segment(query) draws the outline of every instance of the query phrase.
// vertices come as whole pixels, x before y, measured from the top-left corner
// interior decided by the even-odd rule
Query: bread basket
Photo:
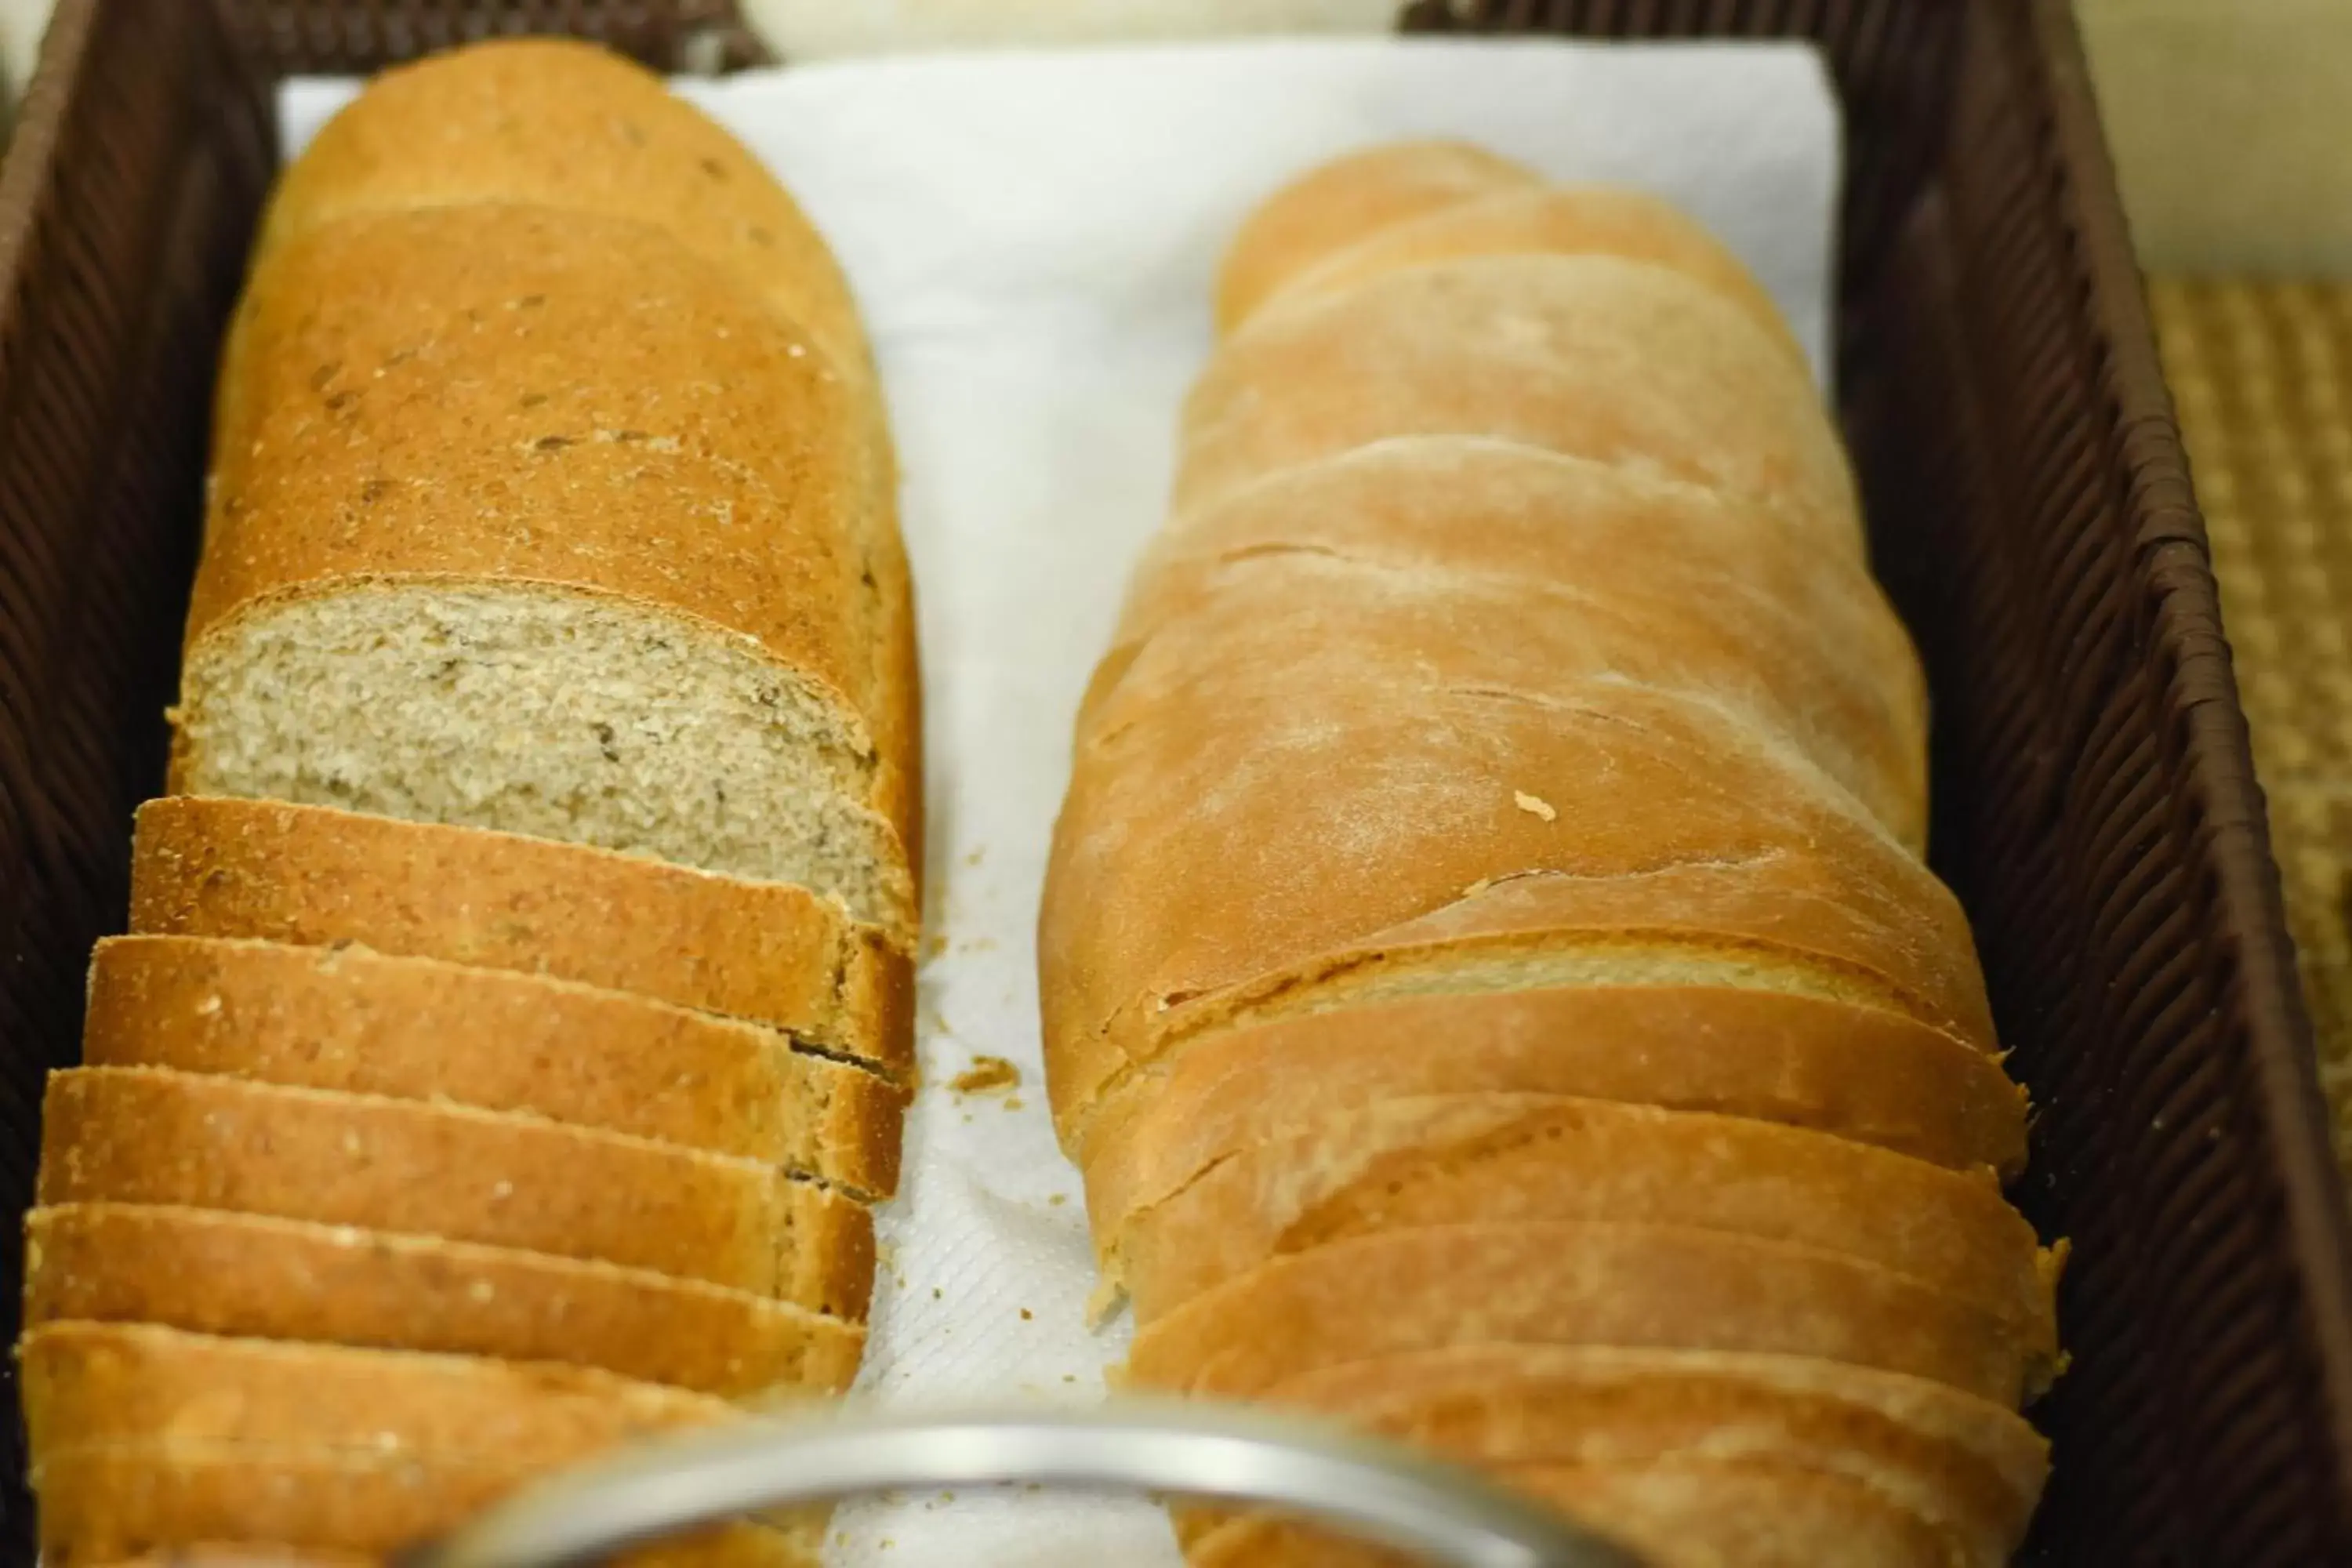
[[[2074,1364],[2036,1416],[2056,1443],[2057,1472],[2026,1562],[2289,1564],[2352,1559],[2352,1244],[2207,551],[2068,6],[2052,0],[1422,0],[1399,16],[1404,28],[1622,37],[1802,37],[1820,42],[1844,97],[1849,139],[1837,379],[1884,576],[1924,650],[1935,699],[1935,859],[1974,918],[2001,1030],[2040,1112],[2021,1205],[2045,1234],[2074,1242],[2062,1304]],[[281,73],[359,70],[492,31],[593,35],[671,69],[727,69],[761,54],[720,0],[62,0],[0,176],[0,1190],[16,1211],[30,1201],[41,1075],[74,1053],[89,945],[123,921],[129,812],[160,783],[167,700],[198,528],[212,362],[274,161],[271,83]],[[30,1561],[30,1505],[14,1484],[0,1498],[9,1561]],[[10,1303],[22,1270],[13,1238],[5,1258]]]

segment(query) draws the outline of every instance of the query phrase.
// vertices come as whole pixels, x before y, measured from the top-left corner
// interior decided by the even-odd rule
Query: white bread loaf
[[[1926,693],[1906,635],[1866,571],[1853,480],[1794,340],[1738,260],[1671,209],[1631,193],[1559,189],[1472,147],[1424,143],[1346,157],[1283,190],[1244,226],[1220,283],[1221,346],[1186,405],[1176,496],[1083,705],[1039,929],[1047,1074],[1062,1142],[1084,1170],[1100,1262],[1138,1318],[1128,1377],[1142,1385],[1290,1405],[1365,1425],[1477,1465],[1670,1564],[1998,1564],[2023,1536],[2047,1455],[2017,1412],[2060,1367],[2053,1289],[2059,1260],[1999,1192],[2024,1158],[2024,1098],[2007,1079],[1966,916],[1921,859],[1927,826]],[[1373,1562],[1299,1527],[1205,1512],[1179,1521],[1198,1564]]]

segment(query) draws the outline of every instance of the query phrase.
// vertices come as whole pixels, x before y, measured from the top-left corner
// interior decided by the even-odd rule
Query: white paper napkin
[[[1033,924],[1078,698],[1108,638],[1130,563],[1163,514],[1179,403],[1209,353],[1213,268],[1239,221],[1272,188],[1334,154],[1393,138],[1441,134],[1471,138],[1560,177],[1632,182],[1674,199],[1727,239],[1767,283],[1820,364],[1822,361],[1838,150],[1836,107],[1816,57],[1788,47],[1374,40],[1188,46],[815,65],[682,88],[740,134],[797,194],[845,261],[879,352],[906,478],[903,512],[917,577],[927,671],[931,943],[920,983],[923,1087],[911,1117],[906,1189],[882,1216],[885,1252],[863,1390],[880,1400],[1098,1399],[1103,1364],[1125,1355],[1125,1322],[1090,1334],[1083,1312],[1094,1282],[1077,1175],[1056,1150],[1044,1100],[1034,968]],[[1161,1513],[1143,1502],[971,1495],[904,1497],[844,1509],[829,1562],[836,1568],[1169,1568],[1177,1559]],[[289,141],[298,145],[350,91],[346,84],[293,83],[283,100]],[[1010,1093],[960,1093],[953,1085],[984,1056],[1013,1063],[1021,1081]]]

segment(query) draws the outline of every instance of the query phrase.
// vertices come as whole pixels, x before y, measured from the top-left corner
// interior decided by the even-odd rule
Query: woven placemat
[[[2284,283],[2151,279],[2150,288],[2162,351],[2209,529],[2224,614],[2281,867],[2288,921],[2298,950],[2341,1161],[2352,1171],[2352,283]]]

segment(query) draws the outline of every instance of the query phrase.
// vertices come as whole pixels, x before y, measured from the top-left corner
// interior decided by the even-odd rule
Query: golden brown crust
[[[205,542],[188,620],[182,768],[199,783],[212,663],[247,626],[289,600],[411,580],[604,595],[674,616],[677,637],[711,643],[749,638],[785,681],[836,713],[850,743],[828,750],[844,794],[883,817],[891,854],[902,856],[915,811],[899,641],[911,634],[904,565],[877,458],[879,423],[795,328],[660,228],[576,211],[485,203],[348,216],[278,245],[257,268],[242,309],[216,437]]]
[[[26,1415],[35,1451],[45,1551],[56,1561],[96,1562],[184,1542],[237,1539],[382,1552],[453,1526],[526,1481],[628,1442],[737,1419],[724,1402],[584,1369],[212,1337],[147,1326],[60,1321],[28,1332],[20,1350]],[[721,1553],[719,1562],[771,1560]]]
[[[848,285],[821,236],[763,164],[719,124],[673,94],[659,77],[600,47],[544,37],[456,48],[375,76],[365,91],[329,121],[278,183],[258,244],[265,256],[299,237],[362,214],[507,201],[626,220],[665,230],[783,319],[800,324],[847,376],[871,376],[869,358]]]
[[[1465,142],[1426,141],[1381,146],[1327,163],[1274,193],[1248,216],[1226,255],[1218,283],[1216,314],[1220,331],[1231,332],[1293,279],[1381,230],[1459,205],[1541,184],[1532,171]]]
[[[1379,276],[1340,294],[1314,297],[1260,314],[1225,343],[1187,398],[1176,510],[1202,508],[1263,477],[1391,437],[1486,436],[1660,473],[1787,516],[1822,550],[1858,553],[1862,543],[1852,476],[1809,376],[1778,340],[1712,289],[1661,268],[1606,257],[1496,256]]]
[[[2023,1339],[2054,1343],[2054,1272],[2028,1224],[2005,1203],[1990,1172],[1958,1173],[1837,1138],[1759,1121],[1564,1097],[1486,1094],[1402,1099],[1298,1124],[1296,1130],[1238,1152],[1160,1203],[1137,1210],[1124,1232],[1108,1237],[1108,1272],[1124,1283],[1141,1325],[1266,1261],[1356,1237],[1459,1224],[1506,1225],[1570,1221],[1655,1225],[1717,1230],[1820,1249],[1868,1263],[2015,1324]]]
[[[1429,1355],[1399,1357],[1327,1369],[1269,1392],[1268,1402],[1360,1425],[1383,1436],[1495,1471],[1546,1467],[1633,1467],[1685,1459],[1784,1464],[1846,1478],[1897,1502],[1906,1510],[1967,1543],[1969,1561],[2002,1564],[2021,1537],[2048,1471],[2048,1445],[2011,1411],[1916,1379],[1788,1358],[1550,1347],[1472,1346]]]
[[[1290,674],[1297,648],[1321,641],[1357,650],[1410,647],[1421,677],[1553,699],[1601,679],[1709,696],[1790,738],[1913,850],[1925,847],[1927,724],[1924,680],[1906,634],[1862,562],[1808,547],[1784,521],[1703,489],[1594,462],[1487,440],[1425,438],[1389,442],[1276,477],[1171,526],[1145,555],[1118,631],[1079,719],[1080,745],[1092,744],[1176,685],[1219,679],[1224,669]]]
[[[1507,190],[1381,225],[1354,243],[1298,273],[1271,298],[1267,308],[1281,308],[1305,299],[1339,292],[1388,273],[1486,256],[1605,256],[1664,268],[1713,290],[1738,308],[1801,364],[1804,354],[1773,300],[1738,258],[1705,229],[1667,204],[1643,192],[1613,186],[1542,186]]]
[[[544,978],[367,952],[201,938],[139,936],[102,941],[91,973],[83,1059],[89,1066],[156,1066],[286,1085],[518,1112],[776,1164],[867,1197],[887,1197],[897,1186],[906,1089],[864,1069],[797,1050],[776,1033],[625,994]]]
[[[1786,742],[1703,700],[1610,683],[1556,700],[1414,678],[1410,651],[1323,644],[1295,650],[1288,688],[1253,691],[1250,675],[1171,689],[1103,747],[1082,749],[1058,824],[1040,930],[1046,1051],[1055,1110],[1066,1143],[1120,1079],[1215,1029],[1335,1001],[1349,977],[1424,970],[1431,990],[1477,950],[1515,962],[1550,952],[1583,962],[1582,984],[1638,980],[1668,963],[1690,984],[1716,983],[1727,964],[1776,988],[1795,988],[1900,1012],[1990,1049],[1994,1037],[1971,937],[1958,904],[1933,875]]]
[[[1763,1436],[1786,1456],[1790,1438],[1822,1445],[1803,1457],[1808,1467],[1857,1474],[1889,1468],[1937,1482],[1924,1506],[1952,1503],[2015,1539],[2047,1480],[2051,1445],[2013,1410],[1925,1380],[1837,1363],[1780,1356],[1581,1346],[1469,1345],[1449,1350],[1334,1366],[1279,1384],[1267,1399],[1303,1410],[1341,1415],[1463,1458],[1514,1465],[1581,1463],[1608,1450],[1585,1445],[1619,1417],[1704,1443],[1716,1436]],[[1841,1441],[1841,1426],[1864,1436],[1862,1441]]]
[[[2000,1568],[2000,1563],[1967,1560],[1955,1539],[1864,1485],[1796,1467],[1690,1459],[1618,1467],[1536,1467],[1496,1478],[1641,1553],[1654,1568]],[[1391,1568],[1393,1559],[1297,1525],[1243,1519],[1205,1536],[1187,1555],[1192,1568]]]
[[[578,1365],[728,1398],[761,1401],[845,1392],[855,1375],[865,1341],[863,1326],[751,1294],[609,1264],[383,1231],[205,1210],[102,1203],[36,1209],[27,1216],[25,1321],[32,1326],[62,1320],[152,1323],[207,1334]]]
[[[65,1321],[27,1331],[18,1348],[28,1430],[37,1447],[54,1451],[159,1440],[210,1444],[273,1444],[294,1449],[372,1446],[453,1458],[469,1454],[522,1464],[557,1461],[629,1439],[737,1419],[737,1412],[723,1401],[584,1368],[206,1336],[155,1326]]]
[[[42,1561],[52,1568],[86,1568],[131,1559],[178,1564],[178,1542],[216,1540],[240,1533],[268,1537],[304,1554],[323,1547],[339,1561],[352,1552],[373,1563],[415,1542],[456,1529],[557,1464],[530,1468],[403,1454],[389,1457],[362,1447],[293,1450],[261,1445],[152,1444],[75,1447],[49,1453],[36,1466],[31,1479],[39,1502]],[[728,1525],[690,1539],[625,1553],[614,1561],[624,1568],[816,1568],[819,1530],[812,1524],[792,1531],[754,1525]],[[230,1568],[217,1556],[205,1560],[204,1568]]]
[[[53,1074],[45,1100],[45,1143],[37,1194],[41,1205],[110,1202],[213,1209],[383,1230],[594,1260],[721,1285],[862,1321],[870,1294],[874,1262],[872,1217],[865,1206],[757,1163],[512,1115],[257,1084],[152,1068],[96,1068]]]
[[[177,797],[150,802],[137,813],[130,925],[137,933],[256,939],[307,947],[361,942],[379,952],[560,978],[779,1027],[900,1076],[912,1068],[912,963],[879,930],[852,922],[839,906],[791,885],[746,881],[578,846],[276,803]]]
[[[1289,1378],[1340,1363],[1481,1342],[1732,1351],[1815,1358],[1924,1377],[2012,1407],[2048,1383],[2056,1349],[2024,1328],[1865,1264],[1810,1248],[1720,1233],[1644,1225],[1528,1223],[1501,1226],[1465,1225],[1356,1237],[1272,1261],[1139,1328],[1129,1365],[1136,1383],[1183,1392],[1248,1399]]]
[[[1393,1099],[1445,1093],[1573,1096],[1738,1116],[1815,1130],[1958,1170],[1984,1166],[2012,1174],[2025,1158],[2025,1099],[1990,1055],[1895,1013],[1818,998],[1717,985],[1599,986],[1400,997],[1222,1032],[1199,1040],[1163,1070],[1139,1075],[1103,1106],[1078,1152],[1097,1245],[1118,1236],[1135,1209],[1167,1197],[1221,1159],[1316,1119],[1373,1108]]]

